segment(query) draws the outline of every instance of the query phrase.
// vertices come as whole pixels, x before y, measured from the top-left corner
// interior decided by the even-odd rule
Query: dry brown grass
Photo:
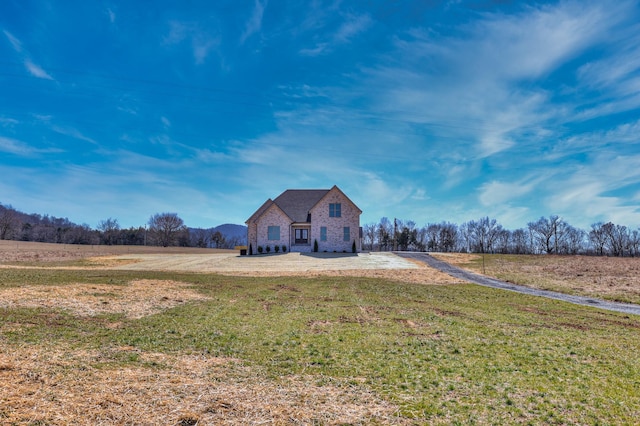
[[[232,250],[210,249],[175,247],[135,246],[77,245],[44,243],[0,240],[0,262],[56,262],[95,257],[135,253],[158,254],[185,253],[200,254],[223,253],[236,253]]]
[[[10,353],[0,345],[0,422],[8,424],[101,425],[156,425],[212,425],[216,424],[237,425],[266,424],[279,425],[302,424],[360,424],[374,421],[380,424],[401,424],[406,423],[395,417],[396,407],[380,399],[364,388],[353,384],[316,383],[317,378],[294,376],[273,380],[265,379],[236,360],[196,355],[174,355],[139,353],[140,359],[162,365],[154,368],[138,367],[113,368],[95,367],[106,351],[94,352],[65,351],[60,348],[35,348],[25,347]],[[111,351],[136,351],[124,346]]]
[[[0,424],[102,425],[120,424],[135,425],[160,424],[174,425],[321,424],[406,424],[406,420],[396,417],[397,407],[385,401],[359,383],[342,383],[332,379],[320,383],[318,377],[294,376],[273,380],[235,360],[202,355],[147,353],[132,347],[118,347],[87,351],[55,346],[7,345],[0,337]],[[137,280],[125,285],[99,285],[82,283],[63,285],[28,285],[0,290],[0,308],[31,308],[62,309],[80,317],[117,313],[133,319],[151,315],[187,302],[208,299],[184,283],[166,280]],[[140,253],[169,253],[160,248],[74,247],[32,243],[0,243],[0,262],[36,261],[40,267],[48,268],[47,263],[86,258],[86,266],[55,266],[61,268],[111,269],[137,261],[113,257],[136,249]],[[371,276],[410,280],[428,280],[433,271],[426,267],[407,270],[353,270],[315,271],[309,275],[361,276],[365,273]],[[139,360],[134,366],[119,366],[112,361],[123,355],[133,355]],[[6,323],[0,325],[0,331],[16,331],[30,324]],[[204,252],[179,249],[172,253],[200,255]],[[253,271],[253,275],[274,275],[275,271]],[[294,270],[279,274],[301,274]]]
[[[640,299],[640,258],[629,258],[582,256],[529,255],[485,255],[485,273],[490,276],[535,288],[554,290],[571,293],[637,303]],[[464,254],[434,253],[433,256],[455,265],[481,273],[482,269],[481,256],[476,254]]]
[[[249,367],[240,360],[198,354],[145,352],[132,346],[106,347],[96,350],[79,350],[61,345],[9,345],[0,335],[0,424],[99,425],[132,425],[165,424],[169,425],[252,424],[291,425],[296,424],[411,424],[409,420],[397,417],[398,407],[383,399],[355,379],[348,382],[315,376],[292,376],[273,379],[266,377],[258,367]],[[111,313],[123,314],[129,318],[141,318],[184,303],[207,299],[184,283],[166,280],[136,280],[127,285],[95,285],[82,283],[58,286],[25,286],[8,288],[0,292],[0,308],[29,307],[64,309],[79,317]],[[537,282],[557,282],[572,286],[590,286],[597,292],[620,287],[637,289],[640,262],[636,259],[614,259],[575,257],[540,256],[521,261],[497,258],[488,263],[487,274],[498,276],[508,273]],[[414,283],[445,284],[459,281],[419,263],[410,268],[393,269],[263,270],[224,270],[225,275],[242,275],[367,276]],[[111,256],[128,253],[114,253],[102,246],[103,253],[90,250],[75,252],[46,245],[27,245],[14,251],[9,244],[0,244],[0,261],[38,260],[45,268],[47,260],[94,257],[84,268],[120,268],[124,262],[134,261]],[[451,263],[478,270],[477,255],[435,255]],[[15,331],[30,324],[0,324],[0,332]],[[134,364],[113,362],[128,356],[136,358]],[[309,325],[320,331],[331,323],[318,322]],[[277,264],[277,257],[263,257],[265,263]],[[416,327],[415,323],[407,321],[407,327]]]
[[[0,291],[0,307],[11,308],[21,307],[34,308],[50,308],[67,310],[78,316],[91,316],[110,313],[120,313],[129,318],[139,318],[195,300],[204,300],[209,299],[189,288],[187,284],[174,281],[156,280],[136,280],[127,285],[96,285],[79,283],[71,285],[55,286],[25,286],[8,288]]]
[[[376,278],[409,283],[431,285],[438,285],[459,284],[464,282],[462,280],[455,278],[429,267],[424,266],[416,269],[371,269],[329,270],[299,272],[293,271],[246,271],[224,272],[221,275],[240,276],[271,277],[276,276],[297,276],[304,275],[304,277],[359,277]]]

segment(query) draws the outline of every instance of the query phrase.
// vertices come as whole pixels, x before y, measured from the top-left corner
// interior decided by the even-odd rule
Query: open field
[[[0,240],[0,263],[15,262],[31,262],[35,263],[67,262],[75,260],[101,256],[133,254],[169,254],[173,253],[190,254],[233,253],[238,252],[230,250],[174,247],[140,246],[79,245],[57,244],[15,241]]]
[[[419,265],[381,258],[339,257],[325,259],[295,255],[254,257],[252,266],[231,264],[249,259],[217,252],[212,259],[193,258],[179,271],[181,253],[169,254],[161,271],[155,253],[125,253],[87,259],[51,255],[52,267],[42,260],[10,258],[0,270],[0,423],[32,425],[103,424],[166,424],[173,425],[244,424],[634,424],[640,413],[640,318],[444,280]],[[225,275],[216,272],[211,264],[226,265]]]
[[[640,258],[595,257],[587,256],[521,255],[484,255],[484,269],[482,256],[477,254],[441,253],[433,253],[432,256],[457,266],[506,281],[530,287],[604,299],[621,302],[640,304]]]

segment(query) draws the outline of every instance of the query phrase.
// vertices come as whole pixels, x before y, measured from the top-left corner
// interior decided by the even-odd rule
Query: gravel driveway
[[[159,270],[213,272],[225,273],[234,272],[302,272],[332,270],[402,269],[419,269],[417,264],[388,252],[386,253],[360,253],[356,254],[328,253],[293,253],[247,256],[240,256],[235,253],[214,254],[208,255],[174,254],[135,254],[117,256],[123,260],[130,259],[136,262],[124,265],[118,269],[135,270]]]
[[[506,282],[468,271],[451,265],[445,262],[436,259],[426,253],[408,252],[396,252],[397,255],[406,259],[412,259],[418,261],[423,262],[433,268],[457,278],[480,285],[495,288],[512,291],[535,296],[550,298],[580,305],[596,307],[602,309],[630,314],[640,315],[640,305],[629,304],[609,301],[587,297],[565,294],[544,290],[535,289]]]

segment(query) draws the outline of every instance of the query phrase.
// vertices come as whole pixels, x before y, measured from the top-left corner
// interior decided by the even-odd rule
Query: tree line
[[[609,222],[596,222],[587,231],[571,225],[556,214],[527,223],[526,227],[513,230],[506,229],[495,219],[485,217],[459,224],[447,222],[429,223],[419,228],[415,221],[383,218],[377,223],[370,223],[363,226],[363,250],[388,251],[392,250],[516,254],[585,254],[607,256],[640,256],[640,230]],[[176,213],[160,213],[152,215],[144,226],[121,228],[117,219],[111,218],[101,220],[95,229],[86,224],[78,225],[64,218],[35,214],[26,214],[0,203],[0,240],[13,240],[71,244],[138,245],[175,246],[211,248],[232,248],[245,242],[241,237],[229,237],[214,229],[188,228]]]
[[[174,246],[212,248],[232,248],[243,243],[242,239],[238,237],[229,237],[214,229],[190,228],[185,225],[183,220],[175,213],[159,213],[152,215],[144,226],[125,228],[120,227],[117,219],[111,218],[100,220],[95,229],[86,224],[78,225],[65,218],[58,218],[53,216],[36,214],[27,214],[19,211],[10,206],[0,205],[0,240],[10,240],[70,244],[101,245],[137,245]]]
[[[405,250],[416,251],[523,254],[560,254],[571,255],[580,254],[634,257],[640,255],[640,230],[617,224],[599,222],[592,224],[588,231],[574,227],[557,215],[551,215],[528,223],[526,227],[514,230],[506,229],[494,219],[486,217],[459,224],[447,222],[431,223],[418,227],[414,221],[383,218],[377,223],[371,223],[363,225],[363,248],[373,251]]]

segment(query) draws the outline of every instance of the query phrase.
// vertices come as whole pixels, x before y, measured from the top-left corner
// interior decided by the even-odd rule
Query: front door
[[[294,228],[295,240],[295,244],[308,244],[309,242],[309,234],[308,236],[309,230],[306,228],[296,228],[295,230]]]

